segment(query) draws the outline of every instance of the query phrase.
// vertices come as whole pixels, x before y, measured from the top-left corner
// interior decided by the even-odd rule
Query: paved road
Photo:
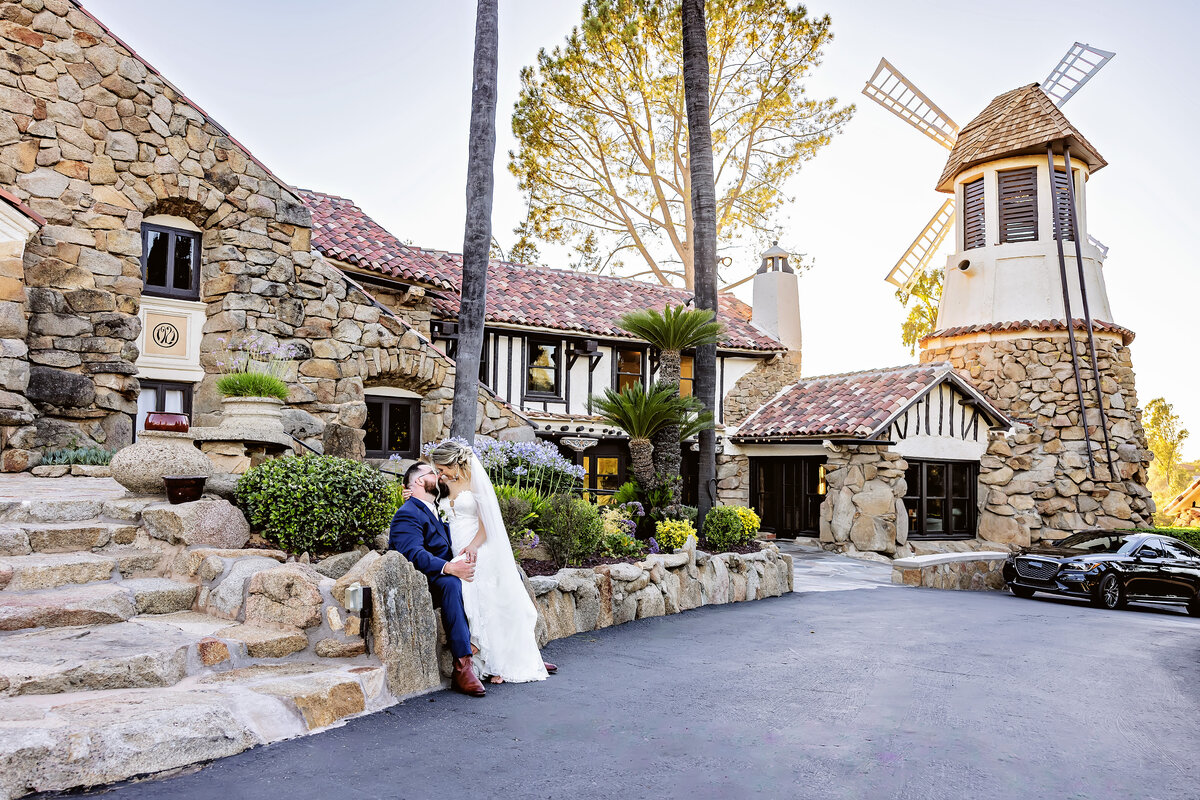
[[[748,604],[703,609],[560,640],[546,649],[562,672],[545,683],[495,687],[484,700],[443,693],[418,699],[323,734],[253,750],[185,775],[119,787],[106,797],[129,798],[485,798],[719,798],[746,797],[950,800],[997,798],[1200,798],[1200,621],[1170,610],[1100,611],[1067,600],[1021,600],[1002,593],[966,593],[882,586],[868,575],[869,590],[814,591]]]

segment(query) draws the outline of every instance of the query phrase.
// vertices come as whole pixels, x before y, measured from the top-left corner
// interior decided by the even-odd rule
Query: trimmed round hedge
[[[389,479],[372,467],[357,461],[329,456],[305,455],[271,459],[247,471],[237,483],[235,498],[251,525],[269,542],[290,553],[311,553],[342,552],[363,544],[371,544],[375,536],[385,530],[394,511]]]
[[[704,536],[710,547],[719,550],[748,544],[755,538],[759,531],[761,523],[757,515],[750,509],[738,506],[715,506],[705,515]]]

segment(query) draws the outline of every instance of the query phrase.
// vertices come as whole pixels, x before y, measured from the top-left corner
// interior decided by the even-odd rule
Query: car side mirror
[[[1142,547],[1135,555],[1136,558],[1161,558],[1165,555],[1160,551],[1147,547]]]

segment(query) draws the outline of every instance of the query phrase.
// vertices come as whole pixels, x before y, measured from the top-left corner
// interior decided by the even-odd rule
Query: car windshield
[[[1124,535],[1102,534],[1090,532],[1074,534],[1056,542],[1054,546],[1090,553],[1120,553],[1130,542],[1131,537]]]

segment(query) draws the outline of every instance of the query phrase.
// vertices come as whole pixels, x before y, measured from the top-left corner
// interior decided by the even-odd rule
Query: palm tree
[[[452,413],[451,435],[474,441],[478,408],[479,377],[484,328],[488,260],[492,240],[491,223],[494,177],[493,172],[496,138],[495,120],[498,49],[498,21],[497,0],[478,0],[477,13],[467,175],[461,295],[458,317],[459,332],[455,355],[456,367]]]
[[[690,309],[683,305],[668,306],[661,312],[651,309],[643,309],[625,314],[618,321],[618,325],[632,334],[649,342],[659,353],[658,385],[668,388],[674,396],[678,396],[680,377],[682,351],[707,345],[715,345],[724,331],[724,326],[715,320],[714,311]],[[680,426],[677,421],[659,432],[653,439],[654,469],[660,481],[671,481],[681,470]],[[673,503],[679,503],[680,486],[675,484]]]
[[[683,0],[681,9],[684,91],[688,125],[688,153],[692,192],[693,231],[692,240],[695,300],[698,309],[711,311],[715,316],[717,308],[716,275],[716,202],[710,112],[709,64],[704,0]],[[710,428],[699,435],[700,453],[698,469],[698,519],[701,526],[715,498],[716,466],[715,431]],[[695,362],[695,394],[710,413],[716,410],[716,352],[715,341],[698,345]]]
[[[607,388],[603,397],[595,396],[590,400],[600,418],[625,431],[630,438],[629,445],[632,470],[637,482],[644,492],[650,490],[655,484],[654,446],[651,440],[669,425],[677,425],[692,406],[668,386],[659,383],[648,390],[641,384],[634,384],[619,392]]]

